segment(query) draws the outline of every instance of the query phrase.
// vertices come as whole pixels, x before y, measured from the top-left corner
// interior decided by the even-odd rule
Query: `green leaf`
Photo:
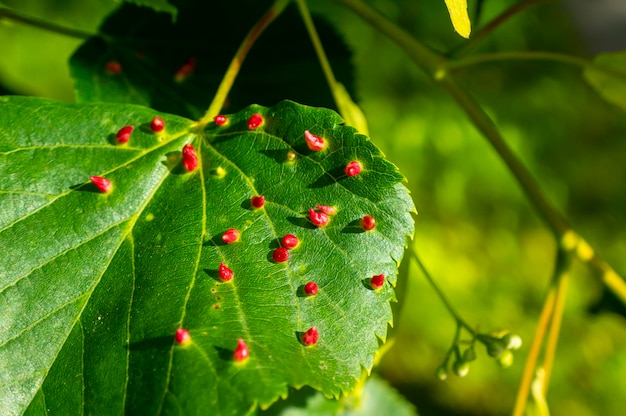
[[[288,399],[277,403],[266,411],[258,413],[262,415],[283,416],[372,416],[388,415],[401,416],[412,416],[417,415],[414,406],[403,397],[384,380],[374,374],[365,383],[364,388],[355,395],[337,400],[324,397],[324,395],[309,388],[304,388],[290,394]]]
[[[626,52],[622,51],[620,52],[600,54],[595,57],[592,65],[588,66],[585,70],[584,75],[587,80],[603,98],[626,111]]]
[[[339,116],[330,110],[307,107],[286,101],[271,108],[252,106],[230,117],[222,128],[212,123],[204,128],[186,119],[134,105],[95,104],[62,104],[42,99],[6,97],[0,103],[0,312],[0,408],[7,414],[40,414],[47,408],[62,414],[150,414],[211,409],[213,414],[243,414],[259,405],[266,407],[288,392],[288,387],[312,386],[330,397],[353,390],[364,369],[372,368],[375,353],[392,319],[389,301],[393,300],[397,266],[403,254],[406,236],[412,233],[414,207],[396,169],[366,137],[341,124]],[[272,255],[283,235],[291,233],[301,240],[286,263],[275,263]],[[325,227],[315,227],[308,219],[308,209],[320,205],[334,206],[338,211]],[[197,149],[200,167],[191,173],[181,167],[181,148],[190,143]],[[305,144],[305,129],[328,140],[326,150],[312,153]],[[107,177],[113,184],[112,192],[103,194],[88,182],[91,175]],[[126,124],[136,126],[127,145],[116,145],[115,133]],[[306,347],[299,336],[314,325],[320,332],[318,344]],[[249,346],[249,359],[239,363],[232,359],[239,338]],[[192,341],[182,346],[174,343],[174,332],[182,326],[190,331]],[[357,159],[364,169],[358,176],[346,177],[343,166]],[[241,231],[239,241],[226,245],[220,236],[230,227]],[[152,134],[148,124],[157,114],[165,120],[165,131]],[[217,275],[220,262],[234,271],[234,279],[223,283]],[[376,229],[363,231],[359,220],[367,214],[377,219]],[[263,124],[255,130],[247,129],[247,120],[255,113],[263,115]],[[387,277],[382,289],[373,290],[368,279],[382,273]],[[303,285],[315,280],[320,290],[316,296],[304,296]],[[254,195],[264,195],[265,206],[255,210],[249,203]]]
[[[101,27],[102,36],[90,39],[80,47],[70,61],[72,75],[76,81],[77,100],[81,102],[100,101],[141,104],[160,110],[196,119],[200,118],[208,108],[230,62],[248,32],[271,5],[271,1],[248,0],[235,2],[181,2],[176,23],[163,13],[156,13],[126,4],[107,19]],[[295,8],[290,6],[265,30],[248,54],[226,103],[225,111],[235,112],[253,102],[265,105],[273,105],[285,98],[309,105],[332,108],[336,105],[329,89],[319,87],[327,84],[302,21]],[[353,96],[351,54],[342,40],[327,22],[315,19],[316,26],[338,79],[342,81]],[[106,68],[108,63],[119,63],[120,73]]]

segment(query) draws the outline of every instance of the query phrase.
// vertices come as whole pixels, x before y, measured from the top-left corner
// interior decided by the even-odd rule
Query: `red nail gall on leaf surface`
[[[195,70],[196,66],[196,62],[195,58],[190,58],[176,71],[174,78],[176,82],[182,82],[186,80]]]
[[[272,255],[272,256],[274,260],[275,261],[279,263],[288,261],[290,255],[288,250],[286,248],[280,247],[276,249],[275,249]]]
[[[175,340],[178,345],[186,344],[191,341],[191,337],[190,334],[187,329],[182,328],[180,328],[176,330],[175,335]]]
[[[264,196],[256,196],[252,197],[250,202],[252,207],[257,208],[261,208],[263,207],[265,203],[265,199]]]
[[[313,296],[317,294],[318,292],[318,285],[314,282],[307,282],[304,287],[304,291],[307,296]]]
[[[128,142],[132,133],[134,129],[134,126],[123,126],[116,134],[116,139],[119,144],[123,144]]]
[[[122,68],[121,64],[117,61],[112,60],[114,61],[108,61],[105,65],[105,69],[107,73],[112,74],[119,74],[122,72]]]
[[[160,117],[154,117],[151,121],[150,126],[151,129],[154,133],[158,133],[164,130],[165,125],[164,120]]]
[[[249,355],[249,351],[247,346],[243,339],[239,338],[237,347],[233,355],[234,360],[239,362],[243,361],[247,359]]]
[[[295,235],[291,234],[286,234],[288,235],[283,236],[281,240],[281,242],[282,246],[288,249],[290,249],[294,248],[298,245],[299,241],[297,237]]]
[[[247,125],[248,130],[252,130],[256,129],[261,126],[263,122],[263,118],[261,114],[256,113],[251,116],[248,120]]]
[[[306,143],[308,148],[313,151],[321,151],[325,149],[328,143],[322,138],[314,135],[307,130],[305,130],[304,134]]]
[[[312,223],[318,227],[322,227],[328,224],[329,220],[329,218],[327,214],[323,212],[319,212],[315,211],[312,207],[309,210],[309,217]]]
[[[112,189],[112,185],[111,181],[103,177],[97,176],[91,176],[90,179],[93,184],[103,193],[109,193]]]
[[[350,176],[355,176],[361,173],[362,168],[361,164],[357,161],[351,161],[351,162],[347,164],[344,170],[346,175],[352,177]]]
[[[326,214],[331,216],[336,214],[337,213],[337,209],[335,207],[331,206],[316,206],[316,209]]]
[[[198,160],[197,155],[195,149],[191,144],[188,144],[183,147],[182,154],[182,162],[185,169],[189,172],[191,172],[197,168],[198,164]]]
[[[302,336],[301,338],[302,342],[305,346],[311,346],[317,343],[319,338],[319,334],[318,330],[314,325],[313,327],[309,328]]]
[[[385,278],[384,274],[379,274],[381,275],[376,275],[371,278],[370,280],[370,284],[373,289],[377,290],[381,288],[384,284],[385,280]]]
[[[361,225],[364,230],[369,231],[375,228],[376,224],[376,223],[375,219],[371,216],[370,215],[366,215],[362,218],[361,223]]]
[[[226,124],[228,120],[226,116],[224,115],[218,115],[214,117],[213,120],[218,126],[222,126]]]
[[[222,236],[222,240],[227,244],[231,244],[235,242],[239,239],[239,231],[234,228],[229,228],[231,229],[226,230]]]
[[[219,266],[218,271],[219,278],[223,281],[229,281],[233,278],[234,274],[232,270],[229,268],[222,262]]]

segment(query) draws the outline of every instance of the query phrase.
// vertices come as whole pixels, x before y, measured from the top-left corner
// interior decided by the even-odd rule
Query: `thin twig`
[[[446,296],[444,292],[440,289],[438,285],[434,280],[419,257],[416,253],[414,249],[410,251],[411,257],[415,260],[429,283],[433,288],[444,305],[449,312],[456,321],[458,327],[463,327],[469,331],[475,337],[475,331],[460,315],[454,308],[451,303]],[[456,337],[458,339],[458,329]]]
[[[199,121],[197,126],[201,128],[212,120],[214,116],[218,115],[222,108],[243,63],[250,49],[261,34],[269,25],[286,7],[290,0],[276,0],[268,10],[252,28],[241,43],[230,64],[205,115]]]
[[[551,317],[553,313],[556,295],[556,287],[552,285],[544,302],[532,343],[526,360],[512,415],[515,416],[522,416],[525,410],[536,366],[545,334]]]

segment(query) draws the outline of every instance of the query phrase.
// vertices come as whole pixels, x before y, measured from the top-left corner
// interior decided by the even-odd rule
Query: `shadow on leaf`
[[[127,348],[132,351],[140,351],[158,349],[166,349],[171,347],[174,341],[173,335],[171,336],[164,336],[152,338],[137,342],[129,344]]]

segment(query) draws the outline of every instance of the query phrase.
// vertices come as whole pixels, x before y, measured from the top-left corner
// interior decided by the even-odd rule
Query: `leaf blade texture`
[[[0,246],[4,247],[0,270],[0,288],[3,317],[0,324],[0,406],[10,414],[53,412],[124,413],[154,414],[211,409],[216,414],[244,414],[259,406],[267,407],[292,387],[309,385],[332,397],[353,390],[364,369],[372,369],[374,355],[392,320],[390,304],[406,237],[412,233],[414,208],[398,171],[366,137],[343,125],[337,113],[284,101],[273,107],[252,106],[227,117],[227,124],[200,126],[189,120],[138,106],[100,103],[73,105],[39,99],[2,97],[0,119],[0,203],[5,213],[0,219]],[[326,227],[315,227],[308,219],[309,207],[333,206],[338,210]],[[299,241],[286,262],[274,262],[272,254],[287,233],[298,235]],[[188,143],[195,147],[201,165],[190,173],[181,166],[181,149]],[[324,137],[330,145],[323,152],[311,152],[305,145],[304,129]],[[113,184],[112,192],[102,193],[88,181],[91,175],[106,176]],[[136,126],[127,144],[115,144],[115,133],[124,125]],[[359,160],[365,169],[356,177],[347,177],[342,169],[351,160]],[[246,342],[250,356],[240,363],[232,358],[239,338]],[[320,332],[318,343],[304,346],[300,336],[314,325]],[[365,232],[359,224],[365,214],[378,218],[375,230]],[[191,335],[191,342],[177,345],[173,334],[183,326]],[[155,115],[165,119],[165,131],[155,134],[148,126]],[[233,279],[224,283],[217,272],[221,262],[234,271]],[[232,227],[241,234],[233,244],[225,244],[221,235]],[[311,298],[302,293],[308,280],[319,284],[319,293]],[[370,277],[384,273],[386,284],[376,291],[369,284]],[[257,113],[264,118],[260,128],[248,129],[248,119]],[[260,210],[249,205],[254,195],[265,195],[265,204]]]

